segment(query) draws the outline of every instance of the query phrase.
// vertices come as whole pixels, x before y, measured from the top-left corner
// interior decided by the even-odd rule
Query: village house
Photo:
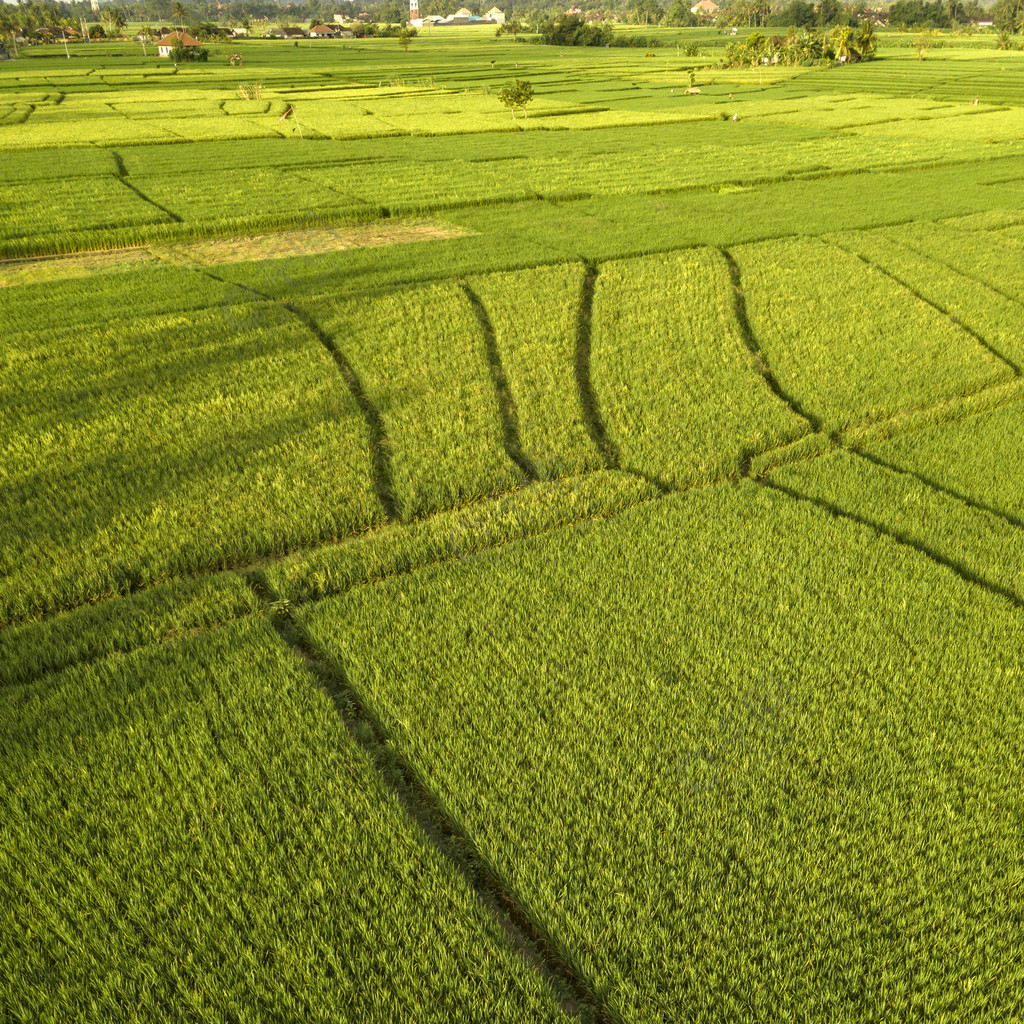
[[[176,30],[171,32],[159,40],[158,45],[158,54],[162,57],[169,57],[172,49],[179,45],[186,47],[200,47],[199,41],[182,31]]]
[[[320,24],[309,29],[309,38],[334,38],[336,33],[335,28]]]
[[[692,13],[702,18],[712,18],[717,14],[720,8],[713,0],[701,0],[690,9]]]
[[[453,14],[443,17],[436,15],[431,15],[423,17],[412,17],[409,22],[413,27],[434,26],[441,27],[449,25],[504,25],[507,17],[498,7],[492,7],[483,17],[474,15],[467,8],[462,8]]]

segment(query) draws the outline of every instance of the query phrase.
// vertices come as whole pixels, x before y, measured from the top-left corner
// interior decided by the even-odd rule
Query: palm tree
[[[9,4],[0,4],[0,41],[9,42],[14,52],[14,56],[17,56],[17,47],[15,41],[15,37],[17,34],[17,20],[13,10]]]
[[[173,8],[173,15],[179,22],[182,32],[184,31],[184,20],[189,16],[189,12],[180,0],[177,0]]]

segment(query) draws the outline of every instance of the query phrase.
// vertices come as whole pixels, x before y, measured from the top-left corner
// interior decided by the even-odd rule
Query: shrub
[[[170,50],[170,57],[174,63],[195,62],[208,62],[209,52],[205,47],[183,46],[179,43]]]

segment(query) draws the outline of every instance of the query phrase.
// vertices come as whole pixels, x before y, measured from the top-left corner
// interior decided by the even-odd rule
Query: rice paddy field
[[[1024,1020],[1024,50],[996,50],[992,37],[949,38],[920,60],[906,37],[882,36],[877,60],[839,68],[716,68],[727,39],[711,30],[661,30],[659,48],[556,49],[469,28],[420,32],[406,54],[393,39],[214,44],[209,63],[176,67],[130,43],[28,47],[0,69],[0,1020],[15,1022],[206,1021],[959,1022]],[[536,99],[514,120],[496,95],[514,76],[532,82]]]

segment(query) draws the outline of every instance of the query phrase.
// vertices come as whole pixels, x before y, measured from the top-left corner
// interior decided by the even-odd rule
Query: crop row
[[[368,757],[349,735],[328,695],[264,621],[250,618],[211,633],[72,668],[25,686],[0,688],[0,889],[0,979],[5,1019],[23,1021],[214,1019],[288,1019],[308,1021],[553,1021],[561,1017],[554,992],[526,963],[462,877],[415,827]]]
[[[342,146],[326,138],[299,138],[292,119],[279,129],[276,112],[266,114],[272,137],[249,140],[230,126],[257,115],[216,115],[175,119],[168,111],[139,125],[163,125],[187,145],[144,145],[145,138],[120,139],[101,115],[76,130],[77,140],[111,146],[126,144],[120,155],[128,187],[111,181],[80,184],[78,178],[112,175],[117,168],[93,152],[70,172],[76,183],[62,204],[52,204],[52,175],[38,150],[12,153],[0,174],[17,185],[6,217],[0,219],[0,251],[12,254],[67,251],[200,233],[206,236],[313,219],[340,221],[378,218],[382,211],[416,213],[543,197],[554,199],[741,187],[804,175],[832,175],[977,158],[981,143],[988,161],[996,165],[1020,130],[1015,112],[964,113],[971,105],[937,121],[903,120],[903,108],[894,109],[885,134],[868,140],[867,127],[827,130],[813,123],[819,112],[800,101],[747,100],[734,107],[719,96],[689,123],[616,127],[608,120],[595,132],[518,132],[480,141],[470,135],[438,141],[409,138],[357,140]],[[354,102],[361,125],[377,120],[397,125],[393,96],[372,108],[350,100],[295,101],[295,112],[307,134],[330,134],[330,125],[316,114],[319,103],[336,118]],[[136,219],[115,215],[136,206],[148,218],[149,232],[134,228]],[[41,200],[51,203],[52,215],[41,225],[33,217]],[[907,127],[935,124],[935,138],[919,138]],[[856,109],[837,103],[836,118],[861,116]],[[149,210],[131,187],[158,204]],[[28,131],[32,122],[0,132]],[[739,123],[719,119],[738,112]],[[495,179],[495,160],[500,161],[501,181]],[[554,119],[536,118],[530,124],[548,124]],[[67,168],[68,158],[56,156],[57,163]],[[68,100],[51,111],[65,111]],[[429,109],[419,117],[437,118]],[[877,109],[869,116],[886,120]]]
[[[626,469],[674,490],[714,482],[741,472],[745,462],[821,428],[826,434],[916,412],[1015,380],[1014,372],[973,333],[897,281],[917,267],[913,253],[886,274],[834,245],[809,239],[737,247],[728,256],[706,249],[586,267],[572,263],[347,299],[317,281],[283,286],[281,305],[183,270],[140,271],[125,281],[152,282],[136,308],[109,309],[121,278],[5,290],[11,332],[5,340],[2,483],[11,499],[0,536],[0,566],[6,574],[1,618],[11,620],[87,601],[190,571],[227,566],[357,533],[390,517],[405,522],[515,490],[534,480],[555,480],[605,467]],[[75,325],[33,330],[33,318],[55,309],[54,298],[88,294]]]
[[[615,519],[516,543],[471,563],[441,566],[363,587],[298,612],[305,630],[380,719],[391,742],[462,825],[609,1008],[631,1021],[934,1019],[953,1014],[997,1019],[1015,1011],[1024,977],[1015,948],[1022,904],[1018,822],[1022,807],[1014,768],[1024,755],[1019,698],[1024,630],[1018,610],[902,542],[773,489],[743,484],[666,499]]]
[[[295,318],[275,306],[235,303],[223,307],[94,326],[86,335],[70,330],[29,332],[4,339],[1,484],[6,499],[0,512],[0,573],[3,579],[2,620],[96,599],[192,570],[231,564],[365,528],[383,517],[372,483],[369,444],[364,420],[326,351]]]

